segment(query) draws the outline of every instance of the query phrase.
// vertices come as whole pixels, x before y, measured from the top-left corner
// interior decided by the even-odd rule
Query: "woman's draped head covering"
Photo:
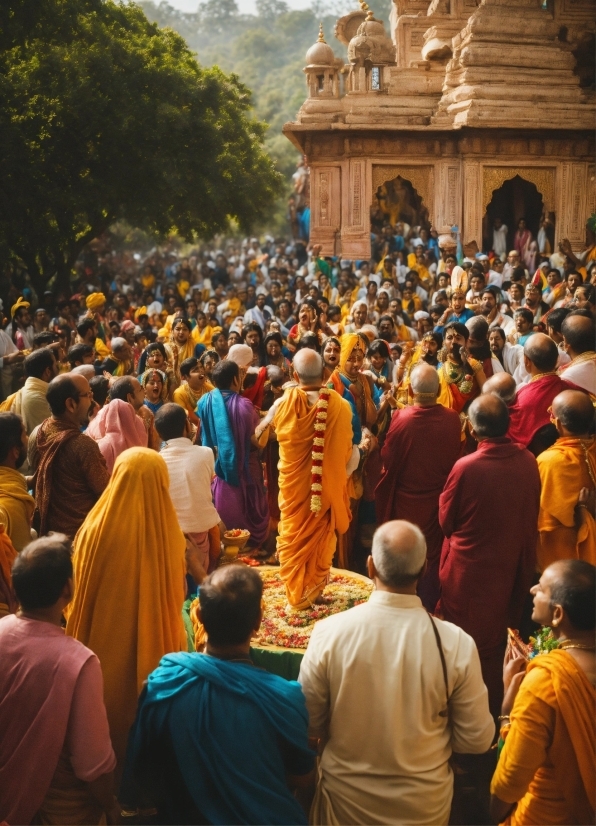
[[[128,731],[134,719],[138,696],[147,677],[166,653],[185,650],[187,645],[181,611],[185,596],[185,541],[170,497],[168,468],[157,452],[146,448],[136,447],[124,451],[116,460],[110,482],[75,536],[73,557],[75,596],[68,610],[67,633],[89,647],[99,657],[104,678],[104,693],[113,744],[119,758],[123,758]]]
[[[117,457],[125,450],[134,447],[146,447],[148,438],[144,423],[136,414],[131,404],[120,399],[113,399],[110,403],[102,408],[88,426],[86,433],[97,442],[111,474]]]
[[[344,334],[341,338],[341,349],[339,365],[340,370],[344,371],[346,362],[348,361],[354,349],[360,348],[365,353],[368,347],[368,341],[359,334],[353,333],[355,334]]]

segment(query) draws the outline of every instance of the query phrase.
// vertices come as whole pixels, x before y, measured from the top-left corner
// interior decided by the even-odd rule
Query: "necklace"
[[[591,645],[581,643],[577,643],[572,640],[564,640],[560,642],[558,647],[560,650],[575,649],[594,651],[596,647]]]
[[[557,375],[557,370],[553,371],[543,372],[535,375],[530,379],[530,383],[534,382],[544,377],[555,375]]]
[[[587,351],[575,357],[571,362],[566,365],[564,369],[566,369],[574,365],[578,364],[595,359],[596,357],[596,351]]]

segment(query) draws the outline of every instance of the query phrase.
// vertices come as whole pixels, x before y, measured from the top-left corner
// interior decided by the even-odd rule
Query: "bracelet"
[[[589,510],[589,507],[585,503],[579,502],[574,506],[576,507],[580,507]]]
[[[502,721],[507,720],[505,721],[510,721],[510,715],[499,715],[497,719],[498,721]]]

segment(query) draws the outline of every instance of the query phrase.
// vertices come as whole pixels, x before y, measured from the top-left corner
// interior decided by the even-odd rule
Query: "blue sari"
[[[140,700],[136,719],[130,734],[127,757],[127,774],[137,769],[139,776],[160,778],[161,774],[147,766],[148,755],[156,753],[155,744],[163,741],[165,733],[189,794],[205,820],[211,824],[307,824],[306,815],[287,787],[285,773],[308,774],[314,766],[314,754],[308,747],[307,735],[308,719],[303,693],[299,684],[258,669],[248,663],[224,661],[204,654],[177,653],[164,656],[156,670],[150,674]],[[283,757],[292,754],[291,765]]]

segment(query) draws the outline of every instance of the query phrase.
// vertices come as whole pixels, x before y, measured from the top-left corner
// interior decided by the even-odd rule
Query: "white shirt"
[[[47,418],[51,416],[51,411],[46,399],[48,384],[40,379],[33,377],[29,377],[25,382],[24,386],[19,392],[12,407],[12,411],[21,416],[28,435]]]
[[[502,353],[504,370],[512,376],[513,376],[521,363],[523,368],[523,348],[520,344],[513,345],[506,341]]]
[[[500,327],[505,333],[507,335],[513,330],[515,329],[515,323],[513,319],[503,313],[499,312],[492,321],[489,325],[489,329]]]
[[[453,781],[448,762],[451,752],[482,753],[490,748],[495,731],[475,643],[467,633],[450,623],[435,619],[447,665],[451,721],[438,713],[446,708],[446,693],[440,657],[430,618],[417,597],[375,590],[369,602],[316,623],[300,671],[299,680],[305,694],[312,734],[327,737],[320,764],[320,782],[341,824],[407,824],[411,826],[446,824],[449,818]]]
[[[167,441],[160,453],[167,465],[170,481],[170,495],[177,514],[180,527],[184,533],[197,533],[206,532],[219,523],[220,518],[212,502],[211,483],[214,473],[214,455],[210,448],[193,445],[189,439],[182,437]]]
[[[586,390],[593,395],[596,395],[596,356],[593,355],[591,359],[576,363],[560,371],[561,378],[565,380],[573,383]]]
[[[507,252],[507,238],[508,228],[504,225],[498,228],[493,228],[493,250],[499,257],[506,256]]]

